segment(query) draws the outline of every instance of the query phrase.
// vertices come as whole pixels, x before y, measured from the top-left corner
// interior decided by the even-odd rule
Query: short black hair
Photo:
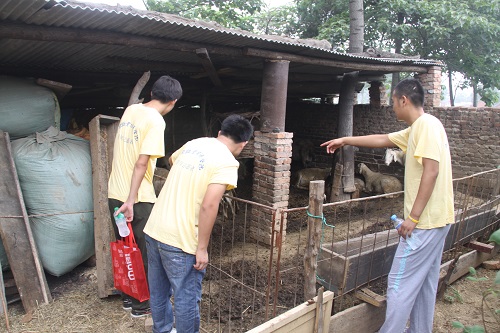
[[[182,88],[179,81],[167,75],[163,75],[153,85],[151,92],[152,100],[158,100],[163,103],[166,103],[171,101],[180,99],[183,93]]]
[[[405,96],[411,101],[414,106],[419,107],[423,107],[424,103],[424,90],[421,84],[417,79],[412,78],[408,78],[399,82],[395,88],[393,93],[395,97],[400,97]]]
[[[253,127],[249,121],[240,115],[234,114],[224,119],[221,126],[221,135],[228,137],[236,143],[239,143],[249,141],[253,134]]]

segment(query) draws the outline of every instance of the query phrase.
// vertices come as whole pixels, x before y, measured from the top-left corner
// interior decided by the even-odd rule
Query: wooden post
[[[139,99],[140,94],[150,78],[150,71],[145,71],[134,87],[128,102],[129,107],[130,105],[139,103],[143,101],[143,99]]]
[[[7,331],[10,332],[9,317],[8,319],[7,303],[5,293],[5,287],[3,279],[3,275],[1,261],[0,263],[0,314],[3,314],[5,319]]]
[[[353,72],[344,74],[341,89],[339,95],[339,110],[338,133],[339,137],[353,136],[353,113],[354,97],[356,82],[358,76],[358,72]],[[354,185],[354,151],[352,146],[343,146],[341,157],[343,166],[342,189],[340,193],[340,199],[343,200],[350,199],[350,193],[354,192],[356,189]]]
[[[324,181],[311,181],[309,186],[308,227],[308,239],[304,256],[304,299],[312,299],[316,294],[316,281],[317,261],[318,251],[320,243],[322,225],[323,209],[324,185]]]
[[[108,204],[108,181],[112,163],[114,142],[119,123],[120,118],[102,115],[98,115],[89,122],[90,144],[92,161],[93,179],[94,223],[95,252],[97,273],[98,295],[101,299],[115,293],[110,248],[110,242],[115,240]]]
[[[266,60],[264,63],[261,100],[261,116],[260,120],[261,126],[261,131],[265,133],[272,132],[276,133],[283,132],[285,128],[286,108],[286,104],[288,83],[289,61],[276,61]]]
[[[17,171],[11,153],[10,139],[8,133],[0,131],[0,169],[2,173],[0,180],[0,234],[23,305],[26,312],[30,312],[43,303],[48,303],[52,300],[43,269],[32,233],[18,178]]]
[[[314,333],[322,333],[323,331],[323,299],[324,287],[320,287],[318,291],[317,299],[316,304],[316,311],[314,327]]]

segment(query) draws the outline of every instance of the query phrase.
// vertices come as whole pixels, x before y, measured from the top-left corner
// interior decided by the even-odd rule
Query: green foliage
[[[465,326],[461,323],[457,321],[453,321],[452,324],[453,328],[458,328],[462,329],[462,332],[465,333],[484,333],[485,331],[483,327],[478,325],[470,326]]]
[[[488,240],[488,242],[495,242],[495,243],[500,245],[500,229],[498,230],[497,230],[491,234]]]
[[[482,294],[482,305],[481,309],[484,315],[482,315],[484,327],[479,325],[469,326],[464,326],[461,322],[457,321],[453,321],[451,325],[455,328],[458,328],[462,330],[461,332],[473,333],[477,333],[486,332],[485,326],[487,322],[485,318],[485,313],[489,312],[494,317],[496,324],[500,323],[499,318],[497,318],[500,313],[500,309],[494,309],[490,303],[492,300],[497,299],[500,295],[500,290],[495,288],[495,286],[500,284],[500,270],[496,275],[495,281],[495,285],[485,290]],[[466,278],[473,281],[482,281],[489,280],[486,278],[477,278],[477,270],[473,267],[469,267],[469,276]]]
[[[461,295],[458,290],[451,286],[448,286],[449,290],[451,290],[452,294],[448,294],[444,296],[444,300],[450,303],[455,303],[453,302],[457,301],[462,304],[463,304],[464,301],[462,296]]]
[[[365,0],[365,45],[387,50],[395,50],[397,45],[401,45],[401,53],[409,55],[419,55],[423,58],[443,61],[450,70],[461,72],[469,82],[482,83],[485,90],[479,93],[487,105],[494,104],[496,95],[489,88],[500,88],[500,72],[498,68],[500,64],[500,0],[440,0],[426,1],[404,0]],[[340,49],[345,49],[349,34],[349,19],[348,10],[349,0],[296,0],[299,22],[298,27],[300,36],[327,39],[335,46],[340,45]]]
[[[500,99],[500,97],[498,93],[495,89],[490,87],[491,88],[486,88],[478,89],[478,93],[481,97],[481,100],[485,102],[486,106],[490,107],[497,103]]]
[[[253,19],[252,15],[260,11],[263,4],[262,0],[146,0],[146,7],[150,10],[178,15],[186,18],[206,20],[216,22],[225,27],[232,28],[240,28],[246,30],[253,30]]]
[[[289,5],[283,6],[262,10],[254,16],[254,25],[255,23],[254,31],[258,33],[286,36],[293,37],[298,37],[297,32],[297,12],[294,5]]]

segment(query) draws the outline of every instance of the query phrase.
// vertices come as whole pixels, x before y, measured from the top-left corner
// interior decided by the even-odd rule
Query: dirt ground
[[[71,272],[58,278],[47,275],[47,279],[53,298],[53,303],[42,305],[31,314],[25,314],[24,310],[20,301],[8,305],[8,316],[11,333],[31,333],[82,332],[99,333],[103,332],[120,333],[145,332],[144,324],[145,318],[133,319],[128,312],[122,309],[119,296],[113,296],[103,299],[97,297],[97,279],[95,267],[80,265]],[[463,277],[451,285],[446,294],[446,300],[438,300],[436,304],[434,328],[434,333],[463,332],[459,329],[452,328],[452,321],[458,321],[466,326],[483,325],[483,315],[489,312],[483,310],[482,293],[492,287],[496,271],[477,268],[477,281],[472,281]],[[283,280],[282,294],[280,292],[280,303],[295,304],[297,300],[291,298],[296,297],[296,290],[286,290],[287,282]],[[266,272],[266,263],[256,262],[245,263],[248,267],[234,265],[233,269],[249,271],[253,270]],[[286,234],[291,244],[293,240],[293,230],[298,230],[304,227],[302,222],[293,221],[293,216],[289,216],[289,226],[290,234]],[[307,206],[307,192],[294,193],[294,207]],[[231,306],[236,307],[243,305],[242,294],[235,293]],[[490,299],[491,307],[495,309],[500,309],[500,296]],[[4,316],[0,316],[0,332],[6,332],[6,324]],[[218,331],[212,327],[204,326],[202,321],[202,332],[216,333]],[[498,322],[496,327],[488,324],[486,332],[500,332]],[[379,228],[389,228],[381,222],[369,227],[375,232]],[[387,209],[392,212],[394,207],[401,207],[401,203],[395,199]],[[348,232],[338,225],[336,231],[336,237]],[[263,304],[258,298],[256,312],[262,313]],[[232,249],[228,255],[239,255],[234,251],[245,251],[245,249]],[[284,248],[283,254],[295,254],[293,250]],[[225,308],[228,304],[216,304],[220,308]],[[487,315],[485,319],[490,322],[493,317]],[[208,271],[205,280],[212,279]],[[293,277],[283,274],[283,279]],[[382,217],[388,212],[381,212]],[[218,235],[212,235],[214,240]],[[210,297],[204,293],[203,297]],[[220,332],[229,332],[228,329]],[[360,230],[367,227],[363,225]],[[295,258],[290,258],[294,260],[302,260]],[[495,259],[500,259],[498,254]],[[246,309],[241,309],[243,314]],[[237,276],[238,272],[233,271]]]
[[[109,332],[124,333],[145,332],[144,325],[145,319],[134,319],[130,317],[129,313],[121,309],[121,303],[118,296],[112,296],[102,300],[97,297],[97,281],[95,267],[87,267],[83,265],[62,277],[48,279],[54,301],[49,304],[40,306],[32,315],[25,315],[21,302],[12,303],[8,307],[8,316],[11,333],[93,332],[91,333]],[[458,321],[467,326],[482,325],[482,293],[492,286],[497,271],[478,268],[477,275],[478,281],[471,281],[464,277],[452,284],[446,295],[453,297],[453,301],[437,301],[435,313],[434,333],[462,332],[458,329],[452,328],[452,321]],[[500,309],[500,296],[493,299],[492,306],[496,309]],[[0,332],[7,332],[4,316],[0,320]],[[499,327],[489,325],[488,332],[498,332]],[[496,255],[496,259],[500,259],[500,255]]]

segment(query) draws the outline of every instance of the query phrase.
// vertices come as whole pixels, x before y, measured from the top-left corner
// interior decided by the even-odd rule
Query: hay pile
[[[40,306],[31,314],[25,314],[21,301],[8,305],[8,314],[11,333],[39,333],[74,332],[99,333],[103,332],[116,333],[130,333],[145,332],[144,323],[146,318],[132,318],[129,313],[121,308],[121,300],[119,296],[111,296],[101,300],[97,295],[97,285],[96,268],[82,265],[67,274],[58,278],[47,275],[47,280],[54,302]],[[7,332],[4,316],[0,317],[0,332]]]

